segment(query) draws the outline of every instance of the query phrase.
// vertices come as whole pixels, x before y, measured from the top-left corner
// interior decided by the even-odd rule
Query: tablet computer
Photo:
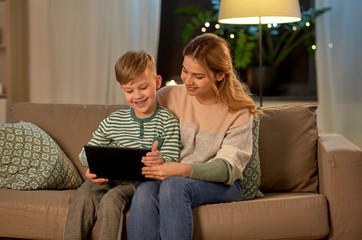
[[[142,157],[146,155],[147,152],[151,151],[151,149],[139,148],[129,148],[109,146],[99,146],[85,145],[84,147],[90,171],[92,173],[96,174],[100,178],[106,178],[110,180],[138,181],[142,181],[153,180],[148,178],[143,175],[141,170],[144,165],[141,161]]]

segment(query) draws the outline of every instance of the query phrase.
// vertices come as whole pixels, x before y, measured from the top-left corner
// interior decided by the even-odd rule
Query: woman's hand
[[[164,161],[160,151],[157,148],[158,145],[158,141],[157,140],[153,143],[152,150],[152,151],[147,153],[142,159],[142,163],[146,165],[147,166],[152,166],[159,165],[163,163],[164,163]]]
[[[85,177],[92,181],[93,183],[98,184],[106,184],[110,181],[108,179],[102,178],[97,178],[97,175],[90,172],[89,168],[88,167],[85,173]]]
[[[169,177],[176,176],[186,177],[190,177],[191,176],[192,168],[190,165],[176,162],[167,162],[165,163],[160,165],[150,166],[146,166],[142,168],[142,174],[146,176],[145,177],[157,180],[163,180]]]

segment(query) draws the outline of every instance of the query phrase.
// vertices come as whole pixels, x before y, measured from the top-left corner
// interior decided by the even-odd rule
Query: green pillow
[[[0,124],[0,187],[21,190],[57,189],[62,189],[77,188],[81,185],[82,180],[78,172],[73,164],[54,140],[45,132],[37,126],[29,122],[22,122],[15,123]]]
[[[241,183],[243,187],[243,200],[250,200],[255,198],[259,198],[264,196],[262,192],[259,189],[261,182],[261,171],[260,164],[259,149],[258,142],[259,134],[260,116],[255,116],[253,122],[253,126],[252,130],[253,134],[253,146],[251,158],[247,165],[242,174],[243,178],[242,177]]]

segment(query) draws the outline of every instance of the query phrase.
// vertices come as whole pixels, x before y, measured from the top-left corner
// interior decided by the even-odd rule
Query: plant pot
[[[261,69],[255,66],[251,66],[247,68],[247,81],[250,89],[253,94],[259,95],[260,91],[260,78],[262,81],[262,94],[263,96],[268,95],[274,95],[275,93],[276,85],[276,81],[277,71],[276,67],[266,66],[261,67]]]

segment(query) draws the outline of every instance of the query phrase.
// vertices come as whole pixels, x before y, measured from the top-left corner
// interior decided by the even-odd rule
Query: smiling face
[[[199,102],[206,105],[213,104],[217,103],[217,98],[212,86],[215,81],[217,81],[213,73],[209,70],[209,75],[205,68],[195,59],[189,56],[185,56],[184,58],[182,71],[181,74],[181,78],[184,84],[189,95],[196,97]]]
[[[150,71],[146,69],[143,74],[131,81],[126,84],[121,84],[121,89],[124,95],[128,105],[133,108],[135,113],[136,117],[141,118],[141,119],[150,117],[154,112],[156,108],[157,103],[156,102],[156,91],[161,85],[162,79],[159,75],[155,77]]]

